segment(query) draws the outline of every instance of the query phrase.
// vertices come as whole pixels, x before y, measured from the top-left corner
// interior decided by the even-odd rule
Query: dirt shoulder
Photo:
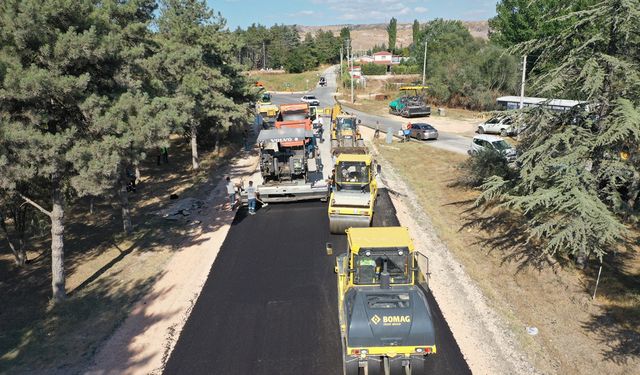
[[[564,374],[604,373],[609,374],[632,374],[640,367],[638,326],[632,327],[638,320],[639,304],[637,282],[632,281],[639,270],[637,252],[616,255],[620,261],[625,261],[624,274],[615,275],[611,270],[604,270],[609,276],[601,280],[598,299],[592,301],[590,295],[593,291],[595,276],[592,272],[586,275],[567,267],[538,267],[528,261],[526,253],[510,240],[509,234],[499,231],[494,213],[480,213],[497,226],[482,226],[482,221],[470,209],[478,192],[450,186],[460,172],[457,166],[465,157],[411,143],[376,146],[383,162],[383,175],[400,193],[394,199],[401,223],[409,227],[417,244],[430,258],[432,275],[431,288],[473,372],[491,374],[533,373]],[[536,336],[526,333],[529,327],[538,329]]]
[[[392,199],[401,225],[408,227],[418,249],[429,257],[429,264],[432,275],[430,287],[473,374],[534,374],[539,372],[529,363],[526,356],[505,324],[494,311],[480,289],[467,274],[463,266],[457,261],[439,236],[429,217],[417,202],[422,202],[395,169],[393,165],[384,159],[378,151],[379,147],[396,147],[384,145],[371,145],[382,168],[382,177],[385,185],[392,187]],[[373,135],[371,130],[363,128],[363,136],[369,140]]]
[[[160,374],[175,344],[195,302],[209,274],[211,267],[230,228],[235,212],[224,210],[227,199],[225,180],[221,180],[209,193],[204,202],[208,209],[192,219],[200,223],[192,240],[182,245],[164,268],[162,275],[147,294],[137,303],[131,314],[97,354],[86,374]],[[238,181],[251,175],[255,169],[258,159],[255,153],[233,161],[226,174],[232,176],[232,181]]]

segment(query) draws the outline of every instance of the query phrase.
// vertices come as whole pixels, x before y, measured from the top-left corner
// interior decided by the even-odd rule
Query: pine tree
[[[145,90],[152,90],[141,64],[152,45],[145,35],[155,7],[154,0],[110,0],[101,2],[66,0],[29,1],[9,0],[0,4],[0,38],[3,48],[0,52],[0,99],[0,150],[4,151],[0,158],[0,189],[12,191],[48,217],[51,224],[52,292],[54,302],[65,299],[64,242],[66,207],[74,196],[91,195],[108,196],[123,181],[123,169],[145,156],[142,150],[166,136],[166,131],[150,131],[152,127],[161,128],[162,123],[150,103],[135,98],[146,98]],[[48,191],[48,199],[29,195],[19,186],[31,184]],[[125,106],[129,111],[120,124],[113,115],[121,111]],[[128,202],[122,201],[123,221],[128,222]],[[144,123],[131,120],[145,113]],[[125,224],[125,230],[130,231],[130,225]]]
[[[223,31],[225,21],[210,10],[204,1],[180,0],[167,0],[162,2],[161,13],[158,21],[160,50],[155,59],[154,65],[157,76],[162,77],[168,94],[173,98],[177,112],[176,116],[182,120],[184,132],[191,138],[192,160],[193,170],[199,170],[198,137],[205,134],[208,129],[213,130],[216,144],[218,143],[217,131],[230,125],[248,121],[248,104],[250,95],[246,81],[239,73],[239,68],[233,64],[233,45],[229,34]]]
[[[600,3],[585,10],[569,14],[549,21],[567,25],[558,34],[518,45],[518,50],[541,51],[537,62],[543,69],[534,89],[550,97],[560,94],[571,95],[587,103],[568,113],[560,114],[541,108],[529,111],[523,120],[528,126],[522,135],[519,161],[522,165],[517,178],[509,180],[494,176],[485,185],[481,201],[499,201],[505,207],[511,208],[525,216],[529,224],[526,229],[531,239],[541,243],[541,252],[548,254],[570,254],[582,257],[593,255],[600,258],[615,247],[624,237],[626,230],[623,220],[639,217],[638,182],[640,175],[640,48],[640,2],[636,0],[614,0]]]

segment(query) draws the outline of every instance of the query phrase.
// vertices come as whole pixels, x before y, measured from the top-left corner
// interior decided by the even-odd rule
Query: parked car
[[[482,134],[474,136],[469,151],[468,149],[468,154],[472,156],[486,150],[494,150],[503,155],[509,163],[515,162],[517,155],[516,150],[507,142],[502,138],[498,136]]]
[[[307,103],[312,106],[319,106],[320,104],[319,100],[313,95],[304,95],[301,99],[301,101]]]
[[[410,132],[410,137],[422,140],[437,140],[439,134],[436,128],[429,124],[425,123],[416,123],[411,125]]]
[[[510,116],[503,115],[493,117],[486,121],[482,123],[478,124],[477,133],[480,134],[490,133],[495,134],[499,134],[502,136],[514,135],[517,134],[515,123],[514,119]]]

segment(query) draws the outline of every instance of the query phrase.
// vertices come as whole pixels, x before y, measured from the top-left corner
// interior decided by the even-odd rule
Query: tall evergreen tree
[[[517,178],[508,180],[495,176],[485,184],[482,200],[496,201],[523,214],[529,224],[526,229],[534,243],[540,243],[543,254],[572,254],[581,257],[592,255],[600,258],[616,246],[626,232],[623,220],[637,220],[640,210],[638,201],[640,173],[640,36],[640,3],[636,0],[614,0],[599,3],[587,9],[554,19],[549,22],[567,24],[558,34],[522,44],[517,49],[542,51],[537,62],[547,69],[536,82],[537,91],[550,97],[559,92],[569,92],[588,103],[567,114],[559,114],[542,109],[532,110],[523,120],[529,125],[522,135],[519,161],[522,165]]]
[[[566,26],[567,22],[559,22],[559,17],[575,11],[583,10],[596,3],[597,0],[573,0],[569,2],[561,0],[500,0],[496,6],[496,16],[489,20],[490,31],[489,36],[492,41],[504,47],[511,47],[519,43],[554,35]]]
[[[344,45],[344,41],[348,39],[351,39],[350,30],[350,28],[346,26],[340,29],[340,37],[342,45]]]
[[[412,40],[414,45],[418,42],[420,35],[420,24],[418,20],[416,19],[415,19],[412,26]]]
[[[151,17],[155,3],[149,0],[109,1],[97,2],[90,0],[8,0],[0,3],[0,114],[3,118],[0,122],[0,148],[5,154],[0,156],[0,189],[17,191],[22,199],[46,215],[50,219],[51,233],[52,286],[53,300],[57,302],[65,299],[64,240],[66,203],[69,197],[90,193],[101,194],[112,189],[118,178],[105,178],[118,170],[120,149],[128,144],[121,134],[113,137],[110,123],[101,120],[129,89],[136,86],[135,68],[130,62],[142,47],[139,31],[146,26],[131,20]],[[20,184],[35,183],[48,191],[49,199],[39,201],[16,190]]]
[[[233,46],[229,34],[223,31],[225,24],[224,20],[209,9],[204,1],[186,0],[163,0],[160,17],[158,21],[161,50],[155,57],[156,74],[164,78],[165,86],[178,111],[176,115],[184,125],[184,132],[191,138],[192,166],[194,170],[199,170],[198,137],[210,129],[217,145],[219,130],[232,124],[248,121],[248,104],[250,94],[245,80],[239,73],[239,68],[233,64]]]
[[[396,47],[397,33],[397,19],[394,17],[392,17],[386,29],[388,34],[388,43],[389,51],[393,53],[394,52]]]

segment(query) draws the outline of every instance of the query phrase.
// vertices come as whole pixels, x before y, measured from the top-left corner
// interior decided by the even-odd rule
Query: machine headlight
[[[366,251],[365,254],[367,257],[371,256],[371,251]]]
[[[430,347],[426,347],[422,348],[416,348],[415,351],[417,353],[428,354],[432,352],[432,348]]]

